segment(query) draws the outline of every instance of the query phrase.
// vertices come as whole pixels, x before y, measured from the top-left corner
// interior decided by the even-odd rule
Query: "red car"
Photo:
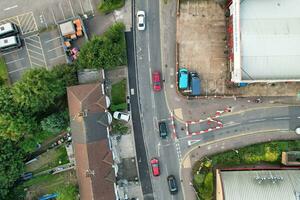
[[[159,160],[156,158],[152,158],[150,161],[151,166],[152,168],[153,176],[159,176],[160,175]]]
[[[161,90],[161,79],[160,72],[156,71],[155,70],[152,74],[153,90],[158,92],[159,91]]]

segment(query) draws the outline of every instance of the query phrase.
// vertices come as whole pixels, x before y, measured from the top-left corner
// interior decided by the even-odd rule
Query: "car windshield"
[[[122,113],[118,113],[118,118],[120,119],[122,115],[120,114]]]
[[[156,163],[151,165],[154,167],[152,168],[157,168],[158,166],[158,164]]]

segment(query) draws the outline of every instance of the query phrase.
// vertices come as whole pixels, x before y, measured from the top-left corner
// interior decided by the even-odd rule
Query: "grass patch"
[[[102,13],[106,14],[110,13],[115,10],[121,8],[125,5],[125,0],[99,0],[101,1],[98,5],[98,10]]]
[[[61,165],[68,163],[69,163],[69,161],[67,153],[65,148],[64,145],[62,145],[58,147],[50,150],[39,156],[38,160],[31,163],[26,166],[26,171],[30,172],[29,171],[34,173],[35,174],[55,167]]]
[[[127,125],[123,122],[117,120],[113,120],[112,125],[112,133],[115,134],[127,134],[129,129]]]
[[[111,93],[112,99],[112,105],[117,105],[124,104],[124,102],[126,107],[126,80],[127,79],[124,79],[119,82],[112,85]]]
[[[1,87],[3,85],[10,85],[10,80],[8,75],[7,66],[5,61],[3,57],[0,57],[0,83]]]
[[[277,142],[272,142],[252,145],[239,149],[229,151],[206,158],[204,160],[196,162],[193,167],[192,171],[194,175],[193,184],[200,197],[205,200],[209,200],[213,199],[213,169],[216,167],[230,167],[240,165],[244,166],[246,165],[269,164],[277,164],[277,165],[281,163],[281,153],[284,151],[293,151],[300,150],[300,141],[279,141]]]
[[[59,173],[54,175],[54,174],[50,175],[50,174],[34,177],[34,178],[25,182],[14,189],[15,194],[14,199],[24,199],[25,195],[26,195],[26,198],[31,199],[37,199],[43,195],[48,194],[54,193],[58,193],[59,195],[58,199],[71,200],[76,200],[78,196],[78,188],[76,184],[76,176],[75,171],[71,170],[68,171]],[[27,195],[23,192],[26,187]]]

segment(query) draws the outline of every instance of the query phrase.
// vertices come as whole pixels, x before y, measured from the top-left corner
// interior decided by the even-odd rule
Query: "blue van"
[[[182,69],[179,69],[179,76],[178,74],[179,78],[178,76],[179,82],[179,89],[187,89],[188,87],[188,70],[184,68],[180,68]]]
[[[201,81],[197,73],[193,72],[190,72],[190,82],[191,92],[191,96],[200,96],[201,94]]]

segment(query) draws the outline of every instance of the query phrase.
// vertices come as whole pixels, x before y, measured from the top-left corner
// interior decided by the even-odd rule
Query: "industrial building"
[[[228,7],[230,15],[227,26],[229,55],[229,63],[231,75],[231,81],[236,83],[271,82],[300,82],[300,14],[299,10],[300,0],[228,0]]]
[[[219,200],[275,200],[300,200],[300,170],[296,168],[285,168],[283,169],[244,169],[216,170],[216,199]]]

